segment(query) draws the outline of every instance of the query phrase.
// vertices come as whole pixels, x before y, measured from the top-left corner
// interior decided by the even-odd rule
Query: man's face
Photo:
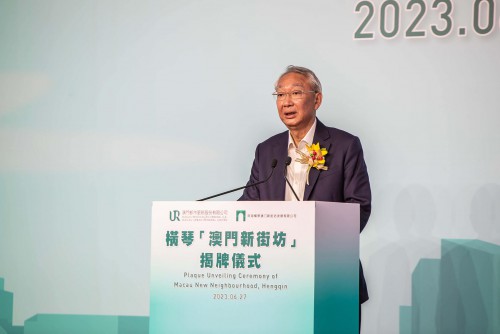
[[[320,106],[322,98],[322,94],[309,92],[312,88],[309,83],[309,80],[303,75],[296,73],[288,73],[279,80],[277,86],[277,92],[285,93],[289,93],[293,91],[304,91],[305,93],[302,97],[302,99],[293,99],[290,95],[286,95],[285,99],[276,101],[279,117],[289,130],[298,131],[308,130],[313,123],[316,116],[316,111]]]

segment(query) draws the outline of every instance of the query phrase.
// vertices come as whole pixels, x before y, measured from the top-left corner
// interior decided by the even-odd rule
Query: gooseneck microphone
[[[287,177],[287,169],[290,164],[291,164],[291,160],[292,160],[290,156],[287,156],[286,161],[285,159],[284,177],[288,185],[292,191],[294,195],[298,202],[299,201],[300,201],[295,191],[289,181]]]
[[[271,165],[271,172],[267,178],[261,181],[240,187],[227,191],[214,195],[204,198],[197,200],[198,201],[203,201],[220,196],[237,191],[243,189],[244,189],[264,183],[268,181],[271,177],[277,164],[277,160],[273,158]]]

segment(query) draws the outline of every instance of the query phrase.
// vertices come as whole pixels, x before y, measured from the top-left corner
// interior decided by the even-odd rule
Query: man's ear
[[[318,110],[322,102],[322,94],[321,92],[314,94],[316,95],[315,98],[315,102],[314,109],[317,110]]]

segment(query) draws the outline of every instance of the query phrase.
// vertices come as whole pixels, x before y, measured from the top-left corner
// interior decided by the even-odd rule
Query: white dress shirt
[[[295,161],[296,159],[302,157],[296,152],[297,147],[300,151],[307,154],[306,144],[311,145],[313,141],[317,120],[315,119],[314,123],[307,133],[305,137],[299,142],[298,147],[295,146],[293,139],[289,131],[288,150],[288,154],[292,160],[287,169],[287,177],[300,200],[302,201],[304,196],[307,174],[308,165]],[[286,184],[285,195],[285,201],[297,201],[293,193],[288,184]]]

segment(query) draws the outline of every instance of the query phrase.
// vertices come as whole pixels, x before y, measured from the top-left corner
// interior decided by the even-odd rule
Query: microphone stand
[[[266,179],[249,185],[247,185],[230,190],[217,194],[204,198],[197,200],[198,201],[203,201],[220,196],[233,192],[243,189],[261,184],[268,181],[271,177],[277,164],[277,160],[273,158],[271,167],[272,167],[271,173],[269,175]]]
[[[287,175],[287,169],[291,162],[291,158],[292,157],[288,156],[285,162],[284,175],[284,177],[287,183],[291,190],[292,190],[293,194],[297,200],[297,201],[301,201],[300,200],[297,195],[295,191],[289,181],[286,175]]]

